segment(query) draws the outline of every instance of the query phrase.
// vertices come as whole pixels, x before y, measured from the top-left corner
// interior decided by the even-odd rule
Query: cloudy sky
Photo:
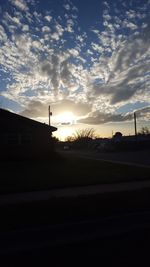
[[[0,107],[7,109],[42,122],[48,122],[48,105],[51,105],[52,114],[51,123],[58,127],[57,135],[63,139],[79,128],[93,127],[100,136],[111,136],[112,132],[120,130],[124,134],[133,134],[133,112],[137,111],[138,127],[150,125],[150,9],[150,0],[110,0],[106,1],[98,0],[13,0],[0,0]]]

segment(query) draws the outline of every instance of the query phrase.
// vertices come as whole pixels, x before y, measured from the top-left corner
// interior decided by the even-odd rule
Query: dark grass
[[[21,229],[41,226],[48,225],[54,225],[58,224],[76,222],[84,220],[97,219],[119,215],[122,215],[126,213],[133,212],[146,211],[150,209],[150,189],[142,189],[142,190],[126,192],[117,192],[109,193],[98,195],[82,196],[66,198],[53,198],[47,201],[43,201],[28,203],[9,204],[1,208],[0,232],[4,232],[6,230]]]
[[[61,188],[79,186],[101,184],[113,183],[118,182],[127,182],[137,180],[142,180],[150,178],[150,168],[146,168],[131,166],[120,164],[98,161],[90,159],[84,159],[73,156],[66,158],[57,154],[53,158],[49,158],[37,160],[27,160],[1,161],[0,166],[0,194],[14,193],[21,192],[41,190],[47,190],[57,188]]]

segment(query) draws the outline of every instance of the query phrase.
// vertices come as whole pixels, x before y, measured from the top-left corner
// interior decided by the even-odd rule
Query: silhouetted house
[[[3,109],[0,109],[0,152],[1,150],[0,158],[11,157],[15,156],[32,157],[38,156],[42,157],[45,155],[53,152],[53,144],[52,133],[58,129],[48,125],[19,115]]]

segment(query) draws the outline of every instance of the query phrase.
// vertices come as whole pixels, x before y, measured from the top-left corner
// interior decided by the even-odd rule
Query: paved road
[[[128,182],[118,183],[108,184],[94,185],[78,187],[67,188],[61,189],[57,189],[45,191],[39,191],[20,193],[15,194],[1,195],[0,198],[0,206],[3,206],[9,204],[26,203],[38,201],[46,201],[52,198],[69,197],[75,197],[83,195],[89,195],[100,194],[116,192],[133,191],[142,189],[146,188],[150,188],[150,180],[146,180],[144,181],[140,181]]]
[[[146,150],[142,151],[135,151],[119,152],[105,153],[93,151],[85,151],[87,152],[81,151],[67,151],[62,153],[67,156],[67,154],[71,156],[71,155],[73,156],[74,155],[78,157],[82,157],[99,160],[116,163],[126,164],[128,165],[146,167],[150,168],[150,150]]]
[[[56,246],[61,245],[82,242],[86,240],[91,240],[97,238],[104,238],[112,236],[130,232],[134,229],[139,229],[144,227],[145,229],[150,228],[150,211],[131,212],[118,215],[105,217],[100,219],[94,219],[84,220],[77,222],[73,222],[57,224],[51,225],[37,226],[29,228],[29,227],[17,230],[10,230],[2,233],[0,230],[0,255],[11,251],[14,252],[24,250],[29,250],[33,248],[39,248],[48,245]]]
[[[101,264],[104,266],[110,260],[109,265],[121,266],[149,266],[149,244],[145,244],[150,241],[150,211],[145,212],[127,213],[123,215],[109,217],[97,220],[93,220],[83,221],[76,223],[62,224],[58,225],[26,229],[0,233],[0,246],[1,266],[16,266],[17,263],[22,266],[31,266],[31,260],[32,262],[32,266],[50,266],[50,263],[55,266],[100,266],[103,258],[105,264]],[[2,265],[2,259],[8,265]],[[80,248],[81,253],[80,258],[78,254]],[[45,265],[45,261],[49,264]]]

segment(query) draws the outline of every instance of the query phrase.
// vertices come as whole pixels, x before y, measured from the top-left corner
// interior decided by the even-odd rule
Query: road
[[[67,156],[67,154],[71,156],[83,157],[98,160],[105,161],[109,162],[118,163],[135,166],[147,167],[150,168],[150,150],[129,151],[123,152],[109,152],[105,153],[93,151],[85,151],[80,150],[78,151],[70,151],[60,152]]]
[[[44,191],[37,191],[21,193],[13,194],[1,195],[0,198],[0,206],[10,205],[22,203],[30,203],[38,201],[47,201],[53,198],[66,198],[82,196],[87,196],[99,194],[118,192],[127,192],[144,189],[146,188],[150,188],[150,180],[144,180],[146,181],[142,181],[126,182],[109,184],[93,185],[76,187],[57,189],[50,190]]]
[[[16,230],[0,234],[0,248],[1,266],[49,266],[46,263],[52,264],[52,266],[96,266],[102,264],[103,262],[109,264],[117,266],[144,266],[145,262],[149,267],[149,246],[146,242],[150,242],[150,211],[127,213],[123,215],[114,216],[96,220],[80,221],[82,222],[40,227],[31,228],[20,230]]]
[[[143,266],[150,265],[149,253],[150,233],[150,217],[149,192],[144,192],[139,195],[138,193],[142,189],[150,188],[150,181],[137,181],[135,182],[106,185],[86,186],[82,187],[61,189],[39,192],[32,192],[17,194],[4,195],[0,197],[1,213],[1,221],[9,221],[12,225],[12,220],[11,216],[16,216],[18,221],[13,231],[10,227],[4,229],[0,228],[0,266],[4,267],[21,266],[75,266],[95,266],[99,265],[106,266]],[[87,196],[98,194],[105,196],[104,193],[119,192],[127,192],[128,190],[131,193],[124,198],[114,196],[110,199],[104,198],[97,206],[95,201],[92,205],[92,210],[95,210],[95,218],[88,205],[86,213],[85,219],[79,220],[80,216],[80,211],[78,220],[61,222],[48,224],[48,217],[53,216],[52,210],[46,206],[46,215],[40,211],[44,208],[45,202],[42,205],[42,200],[46,201],[54,198],[60,199],[61,203],[61,197],[68,197]],[[25,204],[34,202],[37,201],[37,219],[41,216],[45,216],[43,223],[38,222],[32,223],[31,216],[35,217],[35,206],[31,207],[29,212],[28,208],[24,211]],[[11,208],[16,209],[15,204],[19,204],[20,210],[20,215],[17,210],[16,214],[10,212]],[[20,220],[21,209],[24,216],[28,217],[28,221]],[[66,209],[66,214],[72,212],[73,216],[74,203],[70,208]],[[80,209],[84,211],[83,199],[81,208],[81,203],[78,204]],[[102,213],[108,208],[107,215]],[[114,210],[111,214],[108,207]],[[115,205],[122,206],[118,210]],[[7,216],[4,217],[5,208]],[[6,205],[10,204],[9,210]],[[21,227],[16,227],[21,223]],[[132,191],[137,192],[134,195]],[[103,212],[101,207],[104,206]]]

